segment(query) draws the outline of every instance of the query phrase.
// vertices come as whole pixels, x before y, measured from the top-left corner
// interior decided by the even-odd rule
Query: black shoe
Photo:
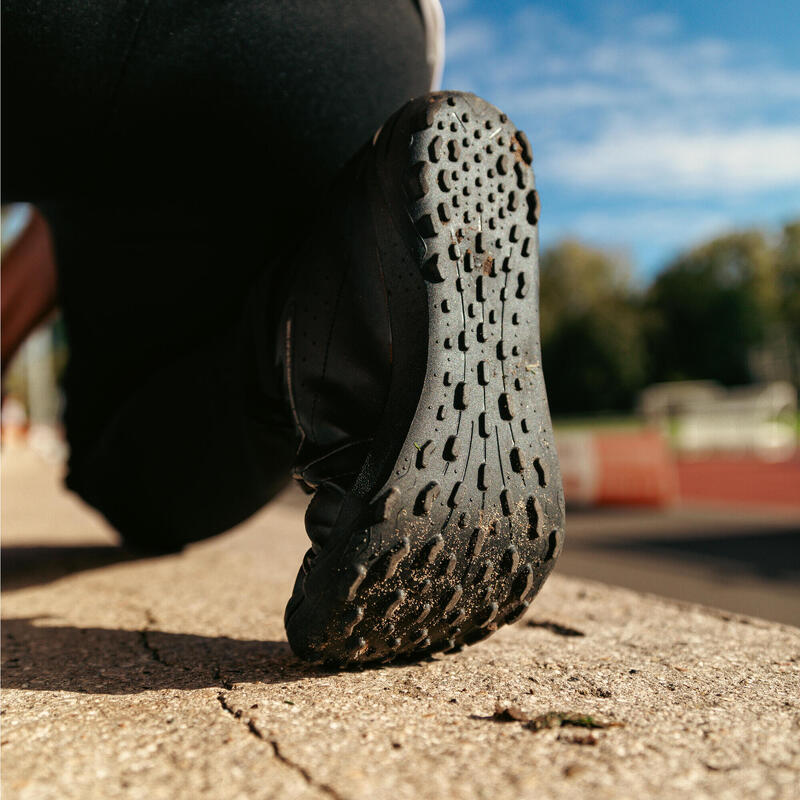
[[[498,109],[470,94],[439,93],[413,100],[392,117],[343,172],[319,224],[309,224],[296,281],[284,313],[281,352],[289,402],[300,439],[296,475],[314,494],[305,519],[311,543],[285,613],[291,648],[304,659],[342,664],[385,660],[455,649],[479,641],[522,615],[552,569],[563,544],[563,495],[542,373],[538,329],[537,201],[528,140]]]

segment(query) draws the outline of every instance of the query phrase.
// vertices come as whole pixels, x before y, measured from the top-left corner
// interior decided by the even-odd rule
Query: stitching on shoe
[[[292,364],[292,319],[290,315],[286,322],[285,345],[285,359],[287,379],[287,391],[290,408],[294,422],[301,435],[297,451],[298,454],[307,437],[306,433],[300,421],[295,402],[293,385]]]

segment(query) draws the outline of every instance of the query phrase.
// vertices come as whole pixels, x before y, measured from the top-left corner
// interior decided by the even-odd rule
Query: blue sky
[[[520,0],[443,0],[447,30],[447,56],[443,87],[477,92],[503,109],[530,137],[543,209],[540,232],[544,247],[567,235],[628,253],[641,281],[646,281],[679,250],[734,227],[757,225],[771,228],[800,215],[800,2],[792,0],[675,0],[671,3],[573,0],[533,3]]]

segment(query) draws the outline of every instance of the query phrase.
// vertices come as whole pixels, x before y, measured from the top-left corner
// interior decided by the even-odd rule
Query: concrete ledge
[[[3,530],[11,547],[41,543],[44,533],[72,574],[55,573],[43,563],[46,550],[7,575],[3,603],[3,789],[5,798],[393,798],[621,798],[634,797],[795,798],[800,780],[800,630],[554,575],[524,622],[465,652],[420,664],[356,672],[321,673],[295,661],[284,642],[281,613],[305,545],[300,507],[290,498],[277,503],[233,534],[195,546],[179,556],[117,563],[103,545],[110,537],[97,521],[55,489],[54,477],[39,470],[16,472],[4,464]],[[520,721],[496,721],[496,706],[516,706],[526,718],[557,712],[582,717],[584,724],[623,723],[609,728],[561,726],[533,730]],[[26,497],[36,497],[36,514],[48,523],[32,533]]]

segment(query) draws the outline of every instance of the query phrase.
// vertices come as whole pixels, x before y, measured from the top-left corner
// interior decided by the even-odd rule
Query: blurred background
[[[798,396],[800,370],[800,6],[777,0],[638,2],[442,0],[448,29],[444,87],[477,92],[504,109],[531,139],[542,210],[540,225],[543,363],[564,475],[568,511],[568,536],[561,571],[800,625],[800,470]],[[2,429],[5,454],[24,449],[53,464],[63,461],[58,382],[69,348],[56,312],[49,313],[5,368]],[[3,258],[39,262],[47,257],[46,233],[32,208],[16,205],[3,210]]]

